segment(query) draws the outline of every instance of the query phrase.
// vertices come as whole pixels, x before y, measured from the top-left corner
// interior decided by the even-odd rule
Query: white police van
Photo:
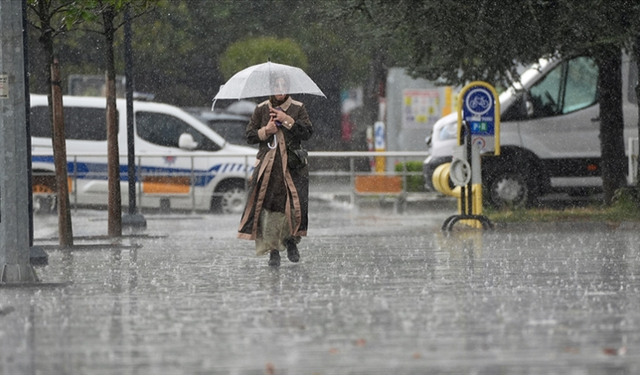
[[[134,100],[135,158],[137,171],[136,186],[139,207],[209,210],[226,213],[241,213],[246,201],[245,186],[255,163],[256,149],[230,144],[209,127],[179,108],[164,104]],[[81,206],[107,206],[107,160],[106,99],[102,97],[81,97],[65,96],[63,100],[70,201]],[[55,173],[52,144],[52,132],[47,97],[43,95],[31,95],[30,125],[32,141],[33,196],[51,197],[55,191]],[[123,205],[128,203],[128,177],[126,103],[124,99],[117,99],[117,119],[122,199]]]
[[[601,191],[602,185],[600,165],[599,110],[597,86],[598,78],[598,68],[593,59],[586,57],[575,57],[570,59],[542,60],[522,73],[520,83],[514,85],[500,95],[501,117],[500,131],[501,156],[482,157],[483,195],[493,205],[499,207],[505,205],[520,206],[534,202],[536,198],[555,192],[564,192],[572,194]],[[452,147],[457,144],[457,112],[444,117],[434,124],[431,136],[426,139],[431,154],[422,165],[426,188],[433,189],[432,180],[433,171],[440,165],[451,161]],[[623,87],[623,100],[625,148],[628,148],[628,138],[638,136],[638,110],[635,89],[637,78],[636,64],[625,55],[622,63]]]

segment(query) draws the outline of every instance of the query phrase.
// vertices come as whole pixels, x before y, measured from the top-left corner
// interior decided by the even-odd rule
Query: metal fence
[[[310,180],[310,195],[343,196],[352,204],[357,204],[360,197],[368,196],[391,197],[400,201],[410,195],[427,195],[423,185],[418,189],[408,189],[409,179],[422,179],[422,171],[411,171],[407,169],[407,162],[411,161],[422,162],[429,154],[424,152],[309,152]],[[173,180],[178,190],[182,186],[184,191],[167,192],[166,196],[190,194],[191,200],[191,210],[198,209],[195,185],[202,185],[204,179],[209,178],[210,172],[197,168],[199,158],[212,158],[212,156],[185,154],[177,155],[139,155],[135,156],[136,166],[136,188],[137,204],[143,206],[145,199],[162,197],[163,193],[154,192],[150,189],[145,189],[141,182],[160,183]],[[70,192],[70,203],[75,210],[81,206],[77,188],[79,179],[107,180],[107,171],[89,171],[80,167],[87,158],[106,160],[106,155],[88,154],[68,155],[68,177],[71,185]],[[188,167],[164,173],[162,168],[146,168],[145,158],[189,158]],[[244,162],[233,167],[241,171],[246,185],[250,176],[255,156],[250,154],[242,155],[218,154],[214,158],[243,158]],[[40,198],[50,199],[54,195],[54,191],[33,191]],[[38,177],[56,178],[52,172],[33,172],[34,180]],[[127,174],[126,165],[120,165],[121,178],[126,184]],[[375,171],[375,162],[385,165],[384,171]],[[388,166],[401,165],[398,171]],[[120,160],[126,160],[126,155],[121,155]],[[381,186],[382,182],[390,186]]]
[[[323,160],[338,162],[342,161],[340,167],[332,169],[310,169],[310,194],[334,194],[347,196],[350,204],[357,205],[360,197],[371,196],[383,198],[390,197],[398,203],[402,203],[408,196],[431,194],[424,190],[424,185],[422,181],[418,189],[410,189],[408,182],[411,178],[422,179],[422,171],[412,171],[407,168],[407,162],[414,161],[422,163],[429,154],[428,152],[401,152],[397,151],[377,152],[309,152],[311,166],[316,163],[322,165]],[[382,171],[376,171],[376,165],[382,165]],[[395,165],[402,166],[396,171]]]

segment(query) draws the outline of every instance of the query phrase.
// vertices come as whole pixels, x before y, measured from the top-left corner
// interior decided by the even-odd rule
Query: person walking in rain
[[[301,146],[301,141],[308,141],[313,133],[313,128],[305,107],[301,102],[294,100],[288,95],[289,81],[286,75],[282,74],[271,78],[271,84],[275,94],[257,106],[247,127],[245,135],[249,144],[259,144],[255,167],[251,179],[247,204],[243,213],[238,233],[240,239],[255,240],[256,251],[257,255],[270,254],[269,266],[278,267],[280,263],[280,251],[287,251],[287,257],[292,262],[298,262],[300,258],[297,246],[300,242],[302,236],[306,236],[308,223],[308,170],[306,152]]]

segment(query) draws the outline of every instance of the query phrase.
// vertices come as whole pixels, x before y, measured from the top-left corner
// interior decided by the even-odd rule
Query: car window
[[[212,151],[218,151],[220,147],[204,135],[182,120],[176,117],[162,113],[148,112],[136,112],[135,118],[136,124],[136,130],[139,137],[151,143],[164,147],[179,148],[179,138],[184,133],[188,133],[192,135],[194,139],[198,144],[195,150]]]
[[[65,106],[63,110],[64,114],[65,138],[69,140],[77,140],[106,141],[107,137],[106,120],[106,110],[102,108],[70,107]],[[52,127],[50,119],[49,110],[48,106],[36,106],[31,108],[30,113],[30,128],[31,136],[35,137],[52,138]],[[116,116],[116,128],[118,123]]]
[[[558,65],[529,90],[529,99],[533,107],[533,113],[531,117],[536,118],[553,116],[573,112],[597,103],[597,90],[598,68],[593,59],[586,57],[577,57]]]

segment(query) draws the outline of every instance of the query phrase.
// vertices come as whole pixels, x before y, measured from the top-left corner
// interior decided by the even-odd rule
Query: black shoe
[[[275,267],[279,267],[280,265],[280,255],[278,250],[274,250],[270,252],[270,258],[268,264],[270,266]]]
[[[294,240],[292,239],[288,239],[284,241],[287,249],[287,255],[289,260],[294,263],[299,261],[300,259],[299,251],[298,250]]]

